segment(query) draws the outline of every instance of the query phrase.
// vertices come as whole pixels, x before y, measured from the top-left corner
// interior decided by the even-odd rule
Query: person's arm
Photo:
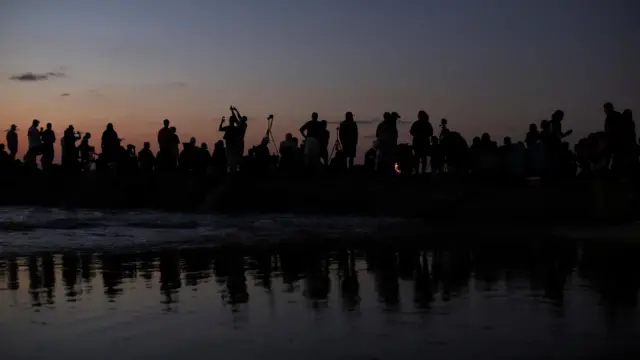
[[[306,132],[309,126],[309,122],[307,122],[300,128],[300,132],[304,139],[308,138],[305,132]]]
[[[236,113],[235,114],[236,116],[239,120],[243,118],[242,117],[239,111],[236,107],[232,107],[232,114]]]
[[[223,127],[225,121],[225,117],[222,117],[221,121],[219,125],[219,131],[226,131],[225,127]]]
[[[561,134],[561,138],[564,138],[572,134],[573,132],[573,130],[569,130]]]

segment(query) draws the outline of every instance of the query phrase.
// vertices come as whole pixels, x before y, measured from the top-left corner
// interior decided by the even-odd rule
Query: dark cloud
[[[52,72],[42,73],[38,74],[38,73],[27,72],[25,73],[17,74],[10,77],[9,80],[20,81],[24,81],[28,82],[33,81],[39,81],[48,80],[51,78],[58,78],[67,76],[62,72]]]
[[[70,93],[64,93],[60,94],[60,96],[65,97],[70,96]]]

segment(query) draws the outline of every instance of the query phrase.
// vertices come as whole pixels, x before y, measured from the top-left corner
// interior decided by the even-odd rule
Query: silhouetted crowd
[[[245,136],[249,120],[232,105],[229,120],[223,117],[217,129],[223,133],[223,140],[216,141],[211,152],[205,142],[199,146],[193,137],[187,142],[181,143],[176,129],[166,118],[157,136],[159,151],[154,154],[148,141],[138,153],[133,144],[124,145],[113,124],[108,124],[101,137],[99,154],[91,143],[91,133],[82,134],[69,125],[58,140],[50,122],[42,129],[39,120],[34,120],[27,132],[28,149],[23,159],[17,159],[19,140],[17,126],[12,124],[6,135],[6,144],[0,144],[0,171],[6,174],[13,171],[38,168],[36,160],[39,156],[42,171],[61,171],[69,174],[93,171],[123,174],[154,174],[179,172],[205,176],[223,176],[228,173],[245,172],[260,175],[273,173],[290,174],[309,172],[314,174],[324,172],[345,173],[353,168],[359,141],[358,123],[349,111],[338,127],[334,145],[330,146],[331,134],[326,120],[320,120],[316,112],[300,129],[302,141],[288,133],[272,154],[269,145],[275,146],[271,130],[273,115],[268,116],[268,129],[262,141],[245,152]],[[378,124],[373,145],[365,154],[363,170],[373,173],[404,176],[429,173],[433,174],[470,175],[482,179],[522,179],[527,177],[566,178],[595,175],[610,172],[621,177],[633,176],[639,171],[638,142],[631,110],[619,113],[610,102],[604,106],[604,129],[578,141],[573,150],[565,140],[573,131],[563,131],[564,111],[556,110],[548,120],[530,126],[523,141],[515,141],[505,136],[500,146],[487,132],[473,139],[470,144],[458,132],[450,130],[446,119],[441,119],[439,135],[435,133],[428,114],[420,110],[409,131],[412,138],[411,144],[398,143],[398,123],[401,116],[395,112],[385,112],[382,121]],[[54,164],[55,144],[59,139],[62,164]]]

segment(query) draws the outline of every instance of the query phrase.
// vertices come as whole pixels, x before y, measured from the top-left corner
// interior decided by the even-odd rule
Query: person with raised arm
[[[313,112],[310,120],[305,123],[300,129],[300,132],[305,140],[304,139],[305,145],[304,151],[306,164],[310,167],[315,167],[319,163],[320,157],[320,151],[322,132],[320,121],[318,119],[318,113]]]

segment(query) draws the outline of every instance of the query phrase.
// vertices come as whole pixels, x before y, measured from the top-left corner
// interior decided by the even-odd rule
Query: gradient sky
[[[222,137],[215,128],[232,103],[250,118],[248,141],[253,143],[265,133],[267,114],[275,113],[274,135],[279,142],[287,131],[295,132],[314,110],[327,120],[341,120],[345,111],[353,111],[358,119],[378,119],[383,111],[397,111],[407,120],[414,120],[418,109],[426,109],[435,125],[445,116],[451,127],[469,138],[487,130],[497,139],[507,136],[523,140],[529,123],[547,118],[558,107],[566,112],[566,127],[575,129],[572,140],[603,127],[602,103],[610,100],[619,108],[637,109],[640,98],[640,2],[633,0],[608,1],[584,0],[322,0],[0,0],[0,127],[16,123],[21,129],[21,151],[26,147],[26,131],[33,117],[53,124],[59,135],[68,124],[100,136],[106,122],[113,122],[121,137],[139,146],[147,139],[156,147],[156,134],[164,118],[169,118],[178,129],[182,142],[193,136],[209,143]],[[24,73],[62,72],[67,76],[38,81],[11,81],[12,76]],[[369,147],[375,125],[361,125],[361,147]],[[401,127],[401,140],[407,139],[408,124]]]

